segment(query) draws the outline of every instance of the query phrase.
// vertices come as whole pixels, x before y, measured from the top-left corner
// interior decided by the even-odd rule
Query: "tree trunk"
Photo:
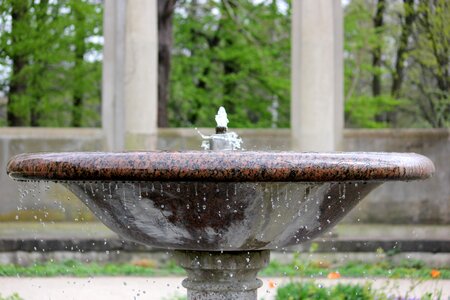
[[[404,63],[406,59],[406,54],[408,50],[408,41],[412,33],[412,27],[414,20],[415,16],[414,11],[414,0],[403,0],[404,14],[404,19],[402,23],[402,27],[401,34],[397,51],[396,56],[395,67],[393,75],[393,79],[391,89],[391,96],[394,98],[399,98],[400,92],[404,77]]]
[[[417,85],[423,96],[421,108],[424,116],[431,125],[436,128],[440,128],[448,125],[450,113],[450,106],[448,102],[448,92],[450,89],[450,61],[448,41],[448,33],[447,28],[448,20],[445,16],[444,12],[448,12],[449,5],[447,0],[428,1],[422,0],[418,2],[416,13],[417,22],[419,29],[429,42],[427,50],[431,57],[434,57],[434,63],[430,64],[430,58],[416,57],[417,62],[420,66],[422,71]],[[429,113],[425,108],[429,106]],[[435,12],[440,11],[440,13]]]
[[[73,94],[72,121],[71,127],[81,127],[82,125],[83,92],[83,74],[84,56],[86,52],[86,45],[85,41],[86,37],[85,25],[84,27],[85,18],[83,12],[79,11],[79,8],[75,7],[73,12],[76,20],[75,37],[74,46],[75,44],[75,63],[73,73],[74,71]]]
[[[382,90],[380,69],[382,65],[382,56],[381,45],[379,42],[374,48],[372,54],[373,79],[372,80],[372,93],[374,97],[381,95]],[[378,36],[382,28],[384,23],[385,0],[378,0],[376,11],[373,21],[374,28]]]
[[[406,55],[408,50],[409,39],[412,33],[412,28],[415,16],[414,9],[414,0],[403,0],[404,14],[401,23],[401,33],[395,59],[395,66],[392,74],[391,97],[395,99],[399,98],[404,78],[404,64],[406,59]],[[397,121],[397,111],[387,112],[387,121],[394,127],[396,127]]]
[[[173,30],[173,26],[172,22],[174,9],[175,8],[176,0],[158,0],[158,127],[168,127],[168,119],[167,110],[169,98],[169,92],[170,88],[169,83],[170,79],[171,57],[171,52],[173,40],[172,34]]]
[[[34,127],[38,127],[41,116],[39,109],[39,102],[42,99],[45,92],[41,87],[38,76],[33,76],[30,85],[34,86],[39,88],[34,88],[31,94],[33,100],[30,104],[30,126]],[[49,18],[48,13],[48,0],[42,0],[37,3],[33,2],[32,7],[34,9],[34,13],[36,22],[36,28],[40,29],[40,26],[45,26],[45,25]],[[35,53],[33,53],[33,63],[39,67],[39,71],[35,73],[40,74],[46,72],[47,67],[47,63],[40,58],[35,56]]]
[[[11,55],[12,67],[12,74],[9,89],[7,111],[8,126],[27,126],[27,121],[23,113],[17,113],[14,108],[15,103],[21,95],[22,96],[25,92],[27,87],[26,85],[26,81],[23,77],[22,70],[27,66],[27,58],[25,53],[21,50],[14,49]],[[18,32],[17,27],[21,26],[27,12],[27,2],[24,0],[18,0],[16,1],[12,1],[11,23],[12,29],[11,28],[12,43],[13,45],[24,36]]]

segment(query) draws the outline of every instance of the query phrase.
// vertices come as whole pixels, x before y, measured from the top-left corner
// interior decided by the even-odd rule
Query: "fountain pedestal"
[[[183,267],[187,272],[188,277],[184,280],[182,284],[187,290],[188,300],[220,300],[230,299],[253,300],[257,300],[257,289],[262,286],[262,281],[256,278],[258,271],[263,268],[269,263],[270,251],[265,250],[263,251],[212,252],[202,251],[175,251],[175,258],[181,267]]]

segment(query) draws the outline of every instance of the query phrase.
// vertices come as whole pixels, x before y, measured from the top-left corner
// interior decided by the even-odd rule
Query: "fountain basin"
[[[245,251],[283,248],[309,240],[330,228],[346,214],[367,194],[385,181],[404,181],[428,178],[434,173],[434,166],[428,158],[415,154],[393,153],[306,153],[284,152],[210,151],[186,152],[68,153],[23,154],[12,158],[7,167],[8,175],[17,180],[39,180],[58,181],[80,198],[104,224],[125,238],[154,247],[169,249],[209,251]]]

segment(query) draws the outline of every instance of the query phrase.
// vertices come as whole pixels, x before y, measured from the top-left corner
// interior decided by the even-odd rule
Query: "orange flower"
[[[156,268],[158,267],[158,263],[156,261],[149,259],[145,259],[145,258],[140,260],[134,261],[131,263],[135,266],[146,268]]]
[[[341,278],[341,276],[339,272],[330,272],[327,276],[328,279],[337,279]]]
[[[269,288],[271,288],[272,289],[276,287],[276,284],[273,280],[269,280],[268,283]]]
[[[440,277],[441,273],[440,271],[436,269],[432,269],[430,273],[430,274],[432,278],[436,278]]]

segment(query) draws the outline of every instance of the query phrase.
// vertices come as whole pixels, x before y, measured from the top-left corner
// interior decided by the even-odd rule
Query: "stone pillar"
[[[218,252],[188,251],[175,251],[175,257],[178,262],[187,272],[188,277],[184,280],[182,284],[187,290],[188,300],[211,300],[224,299],[257,300],[257,289],[262,286],[262,281],[256,278],[257,272],[269,263],[270,251],[266,250],[264,251],[234,252],[226,252],[222,253]]]
[[[126,0],[105,0],[104,5],[103,27],[104,35],[103,59],[102,80],[102,126],[106,141],[106,149],[110,151],[124,150],[125,127],[124,116],[124,88],[123,90],[124,68],[125,38],[125,22]]]
[[[342,132],[344,127],[343,106],[343,18],[341,0],[297,0],[293,2],[292,25],[291,76],[292,81],[291,90],[291,130],[295,149],[302,151],[333,151],[341,149]]]
[[[157,28],[157,1],[137,0],[130,1],[122,0],[105,0],[104,25],[103,91],[102,106],[102,123],[105,133],[108,150],[118,151],[122,150],[153,149],[157,128],[157,85],[158,51]]]
[[[149,150],[153,147],[153,139],[156,135],[157,131],[157,125],[158,97],[157,90],[158,82],[157,78],[158,70],[158,62],[157,1],[139,0],[127,1],[125,51],[125,76],[124,80],[125,86],[125,108],[126,148],[130,150]]]

